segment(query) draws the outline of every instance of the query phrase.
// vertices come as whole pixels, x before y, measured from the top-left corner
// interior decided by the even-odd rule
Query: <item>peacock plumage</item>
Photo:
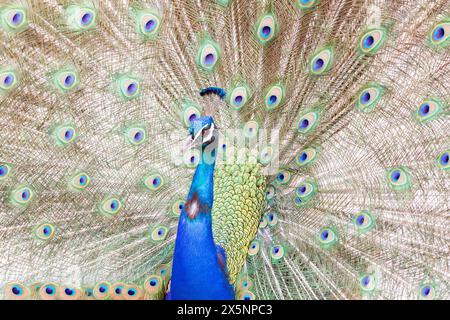
[[[1,0],[0,9],[0,296],[6,299],[386,299],[450,299],[450,117],[450,1],[326,0],[195,0],[177,1],[155,0]]]

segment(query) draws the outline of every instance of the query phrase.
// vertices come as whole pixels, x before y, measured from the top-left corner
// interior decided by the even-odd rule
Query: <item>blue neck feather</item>
[[[234,291],[227,278],[226,271],[226,263],[223,251],[217,248],[213,240],[211,211],[213,202],[213,183],[215,163],[215,158],[209,163],[205,162],[203,149],[201,162],[196,169],[186,203],[183,209],[179,221],[173,263],[170,295],[169,299],[194,300],[198,299],[207,300],[223,300],[235,298]]]

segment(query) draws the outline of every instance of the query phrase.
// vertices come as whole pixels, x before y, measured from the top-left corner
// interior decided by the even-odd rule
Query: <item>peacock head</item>
[[[189,129],[189,138],[192,145],[197,145],[200,141],[202,144],[202,148],[205,148],[216,140],[215,134],[216,132],[216,128],[212,116],[203,116],[192,120]]]

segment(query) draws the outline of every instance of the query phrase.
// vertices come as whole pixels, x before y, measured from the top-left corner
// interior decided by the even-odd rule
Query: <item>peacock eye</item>
[[[136,16],[137,32],[145,39],[156,39],[160,28],[161,19],[159,14],[157,12],[150,9],[146,9],[148,10],[143,10],[137,11]]]
[[[69,187],[77,191],[81,191],[87,188],[90,184],[91,180],[88,174],[84,172],[80,172],[76,174],[71,178],[69,183]]]
[[[131,76],[127,75],[122,75],[124,76],[121,76],[116,80],[118,89],[119,92],[122,97],[127,100],[133,99],[139,96],[140,89],[140,85],[138,81],[138,80]]]
[[[244,290],[243,292],[239,294],[238,299],[239,300],[256,300],[256,297],[254,293],[248,290]]]
[[[10,8],[1,12],[1,18],[6,31],[13,32],[17,32],[24,29],[27,25],[28,23],[27,18],[27,14],[24,8]]]
[[[360,289],[366,292],[370,292],[374,290],[376,287],[376,280],[373,274],[361,274],[358,279]]]
[[[53,76],[53,82],[56,88],[61,92],[66,93],[74,89],[78,86],[79,82],[79,80],[78,73],[74,70],[64,70],[62,71],[57,71]]]
[[[150,235],[152,241],[156,242],[158,243],[163,241],[166,239],[169,232],[169,228],[165,226],[161,225],[158,225],[154,227],[153,228]]]
[[[430,34],[431,43],[434,45],[442,46],[446,46],[449,42],[450,36],[450,23],[449,21],[445,21],[438,24],[433,28]]]
[[[248,101],[250,97],[250,91],[247,85],[246,84],[242,84],[235,87],[230,90],[231,93],[227,96],[227,101],[228,103],[233,109],[238,110],[242,109],[246,104]]]
[[[333,54],[334,56],[333,49],[330,47],[319,50],[310,60],[310,73],[313,75],[321,75],[327,72],[331,67],[333,63]]]
[[[183,124],[186,128],[190,128],[190,127],[193,122],[201,117],[202,110],[201,109],[198,105],[191,101],[185,101],[182,106],[183,109],[181,118]],[[191,134],[193,138],[194,136],[194,132],[192,130]]]
[[[60,286],[62,287],[58,287],[58,298],[62,300],[76,300],[81,298],[82,294],[81,290],[77,288],[66,286]]]
[[[248,250],[248,255],[252,256],[257,255],[260,249],[260,242],[257,240],[253,240],[250,244]]]
[[[188,150],[183,156],[183,160],[185,165],[189,168],[195,168],[198,164],[199,163],[201,158],[201,154],[199,150],[197,149],[190,149],[192,150]]]
[[[257,39],[258,39],[260,43],[265,44],[269,42],[275,38],[278,33],[279,28],[276,17],[271,13],[262,16],[258,21],[256,29],[257,29]]]
[[[59,146],[65,146],[71,143],[75,140],[77,136],[76,131],[74,127],[70,125],[63,125],[56,127],[53,131],[53,136],[56,142]]]
[[[370,211],[366,210],[363,210],[353,217],[353,222],[360,233],[364,233],[370,231],[375,225],[375,220],[373,216]]]
[[[101,300],[107,299],[110,295],[110,290],[111,286],[110,283],[103,281],[101,281],[96,284],[93,289],[93,295],[96,299]]]
[[[276,190],[274,186],[268,186],[266,189],[265,193],[266,197],[266,201],[267,200],[269,201],[273,199],[276,193]]]
[[[219,46],[216,42],[211,39],[207,38],[202,41],[198,50],[196,61],[197,64],[202,70],[210,72],[214,70],[220,60],[221,56],[221,51]]]
[[[319,121],[320,115],[319,117],[319,112],[314,110],[310,110],[312,111],[306,111],[300,114],[299,119],[297,123],[297,129],[299,133],[303,134],[307,134],[314,130],[317,126]]]
[[[317,183],[315,181],[311,180],[307,179],[309,180],[306,180],[301,184],[297,187],[295,192],[296,198],[300,199],[300,202],[296,205],[304,205],[308,202],[314,197],[315,197],[318,191]]]
[[[243,127],[243,132],[245,137],[249,139],[253,139],[253,138],[257,137],[259,130],[259,123],[256,121],[251,120],[251,121],[246,122]]]
[[[38,239],[46,241],[52,238],[54,234],[55,230],[55,229],[54,225],[47,223],[39,225],[35,228],[34,233],[36,237]]]
[[[127,140],[130,145],[136,146],[140,145],[146,142],[147,138],[147,131],[145,127],[143,126],[130,126],[132,127],[128,127],[125,131],[125,135]]]
[[[0,161],[0,181],[5,180],[11,175],[12,170],[13,166],[11,164],[5,163],[1,163]]]
[[[438,155],[436,160],[439,168],[445,170],[450,170],[450,149],[442,152]]]
[[[5,298],[8,300],[22,300],[26,299],[30,296],[30,292],[29,288],[19,283],[8,283],[4,288]]]
[[[284,169],[283,169],[279,171],[278,172],[276,175],[276,179],[275,181],[280,185],[284,185],[288,184],[291,180],[292,176],[291,174],[288,170]]]
[[[109,217],[111,217],[117,214],[121,211],[122,207],[122,203],[120,199],[119,198],[115,196],[105,198],[98,206],[100,214]]]
[[[282,105],[285,99],[285,90],[284,85],[280,84],[275,84],[266,89],[265,98],[265,105],[267,110],[273,110]]]
[[[366,31],[368,32],[364,33],[360,39],[359,47],[361,52],[365,54],[371,55],[377,53],[377,52],[381,47],[385,39],[385,31],[382,29],[373,29],[375,30]]]
[[[83,31],[91,29],[95,26],[97,18],[97,12],[93,8],[85,7],[77,5],[70,5],[66,11],[67,19],[67,23],[69,27],[73,30],[79,31]]]
[[[403,190],[408,189],[411,187],[411,180],[410,175],[407,169],[402,167],[397,167],[399,168],[393,168],[388,170],[388,173],[387,171],[389,185],[395,190],[399,191]]]
[[[144,282],[144,287],[145,291],[151,295],[152,295],[156,294],[160,292],[162,288],[162,284],[163,282],[161,277],[157,275],[150,275]]]
[[[123,297],[127,300],[137,300],[141,299],[142,295],[143,294],[142,289],[137,286],[133,285],[128,285],[124,287],[123,292]]]
[[[303,10],[309,10],[313,8],[318,4],[320,0],[296,0],[295,3],[296,6]]]
[[[182,199],[178,199],[174,201],[173,200],[171,207],[171,216],[177,218],[180,216],[183,209],[185,205],[185,201]]]
[[[277,225],[279,220],[278,218],[278,214],[275,212],[269,212],[267,215],[268,226],[273,227]]]
[[[425,123],[434,119],[442,113],[444,108],[443,107],[442,102],[436,99],[428,99],[421,103],[421,105],[417,108],[416,115],[416,120],[422,123]]]
[[[18,82],[16,73],[13,71],[2,71],[4,72],[0,72],[0,92],[7,92],[13,89],[13,88],[17,86]]]
[[[164,184],[164,179],[161,174],[160,174],[156,172],[152,172],[144,178],[144,183],[145,187],[151,191],[156,191],[160,189]]]
[[[321,246],[326,249],[330,249],[338,243],[338,236],[336,230],[332,227],[325,227],[321,229],[320,230],[318,234],[318,240]]]
[[[383,88],[379,85],[374,83],[368,85],[361,90],[358,95],[357,102],[357,106],[359,111],[365,112],[369,112],[373,110],[381,98],[383,93]]]
[[[316,159],[317,155],[317,150],[313,147],[306,147],[308,148],[301,149],[297,155],[295,159],[296,164],[300,167],[304,167],[313,164]]]
[[[432,300],[436,298],[436,291],[437,291],[434,285],[430,283],[425,283],[419,286],[419,299],[422,300]]]
[[[272,146],[266,146],[260,151],[259,156],[259,161],[262,165],[266,165],[270,163],[272,161],[274,154],[274,150]]]
[[[270,255],[272,259],[273,262],[276,262],[280,260],[284,257],[285,253],[285,250],[283,246],[281,245],[275,245],[271,247],[270,251]]]
[[[260,220],[259,228],[261,229],[265,229],[263,228],[267,227],[268,223],[267,218],[265,215],[263,215]]]
[[[25,206],[29,205],[31,201],[34,197],[34,193],[32,189],[30,187],[26,186],[19,186],[11,192],[11,199],[12,203],[21,206]]]
[[[55,300],[57,297],[57,292],[59,288],[56,284],[52,283],[46,283],[41,286],[38,291],[39,298],[43,300]]]

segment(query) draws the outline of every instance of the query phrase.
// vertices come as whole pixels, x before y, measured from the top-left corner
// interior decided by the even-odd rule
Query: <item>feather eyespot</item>
[[[123,290],[123,297],[127,300],[138,300],[142,299],[143,294],[143,290],[139,287],[135,285],[126,285]]]
[[[416,120],[422,123],[425,123],[432,120],[436,119],[443,111],[443,105],[441,101],[437,99],[428,99],[423,102],[420,105],[417,109],[415,114]]]
[[[336,231],[333,227],[323,227],[319,232],[317,237],[320,244],[323,248],[328,249],[329,249],[335,246],[338,242],[338,235]]]
[[[110,283],[103,281],[96,284],[93,289],[93,295],[96,299],[101,300],[107,299],[110,295],[110,287],[111,287]]]
[[[277,36],[279,30],[279,26],[276,18],[274,14],[269,13],[261,17],[258,21],[256,29],[257,30],[256,35],[257,35],[257,39],[263,44],[269,43],[271,41]]]
[[[77,133],[75,127],[71,125],[60,125],[62,126],[57,126],[53,131],[53,137],[57,145],[61,146],[62,147],[66,146],[73,142],[74,142],[77,137]]]
[[[1,12],[1,24],[5,31],[12,33],[16,33],[23,30],[27,27],[28,23],[27,14],[26,10],[24,8],[16,7],[8,7]]]
[[[375,220],[373,216],[370,211],[366,210],[363,210],[354,216],[353,221],[357,229],[360,233],[364,233],[369,231],[375,227]]]
[[[284,85],[280,84],[275,84],[266,89],[266,92],[264,96],[265,98],[265,105],[267,110],[273,110],[277,108],[283,104],[285,99],[285,90]]]
[[[125,285],[124,283],[115,283],[109,287],[108,294],[109,292],[109,298],[110,296],[112,300],[119,300],[123,299],[123,292]]]
[[[144,184],[147,189],[151,191],[156,191],[160,189],[164,184],[164,179],[161,174],[160,174],[156,172],[152,172],[144,178]]]
[[[91,29],[96,25],[97,15],[97,11],[92,8],[75,5],[71,5],[66,9],[67,19],[67,23],[70,29],[77,31],[83,31]]]
[[[438,155],[436,159],[438,167],[441,169],[446,170],[450,170],[450,149],[442,152]]]
[[[82,294],[81,290],[77,288],[66,286],[62,286],[58,287],[58,298],[62,300],[77,300],[81,298]]]
[[[398,168],[393,168],[388,170],[387,175],[388,181],[391,188],[397,191],[401,191],[412,188],[411,187],[411,178],[408,170],[404,167],[396,167]]]
[[[440,46],[444,47],[450,44],[450,21],[444,21],[440,23],[434,26],[434,27],[430,33],[430,39],[432,44],[436,46]]]
[[[271,247],[270,252],[270,257],[271,255],[272,262],[277,262],[281,260],[285,255],[285,250],[283,246],[281,245],[275,245]]]
[[[171,216],[177,218],[181,215],[182,210],[183,210],[185,205],[185,201],[182,199],[178,199],[174,201],[171,206]]]
[[[251,120],[251,121],[246,122],[243,127],[243,130],[244,136],[250,139],[257,137],[259,130],[259,123],[256,121]]]
[[[196,62],[198,67],[205,71],[211,72],[215,69],[219,62],[221,58],[221,51],[219,46],[216,42],[209,38],[205,38],[201,43],[197,53]]]
[[[56,300],[57,298],[57,294],[59,290],[59,288],[56,284],[52,283],[46,283],[41,286],[38,291],[39,298],[43,300]]]
[[[147,131],[144,125],[137,125],[135,126],[131,126],[125,129],[125,136],[128,143],[133,146],[136,146],[144,144],[147,140]]]
[[[268,201],[269,201],[273,199],[276,193],[276,190],[274,186],[271,185],[267,187],[265,193],[267,202]]]
[[[276,173],[276,183],[280,185],[285,185],[289,183],[291,181],[292,175],[288,170],[284,169],[281,170]]]
[[[277,225],[279,220],[278,218],[278,214],[275,212],[270,212],[266,214],[267,218],[268,224],[270,227],[273,227]]]
[[[377,104],[381,99],[384,92],[383,88],[379,85],[375,83],[371,83],[360,90],[357,96],[357,106],[359,111],[364,112],[371,112],[375,108]]]
[[[5,71],[0,71],[0,94],[1,92],[5,93],[11,90],[18,85],[18,78],[16,72],[11,70],[7,70]]]
[[[140,93],[140,85],[139,81],[135,78],[129,75],[122,75],[117,78],[116,83],[118,91],[121,97],[126,100],[134,99],[138,97]]]
[[[157,275],[151,275],[145,280],[144,285],[144,289],[148,294],[153,295],[159,294],[163,287],[163,282],[161,277]]]
[[[333,62],[334,56],[334,52],[331,46],[318,51],[310,60],[310,73],[313,75],[320,75],[324,74],[331,69]]]
[[[13,167],[11,164],[5,163],[0,163],[0,181],[5,180],[10,176],[12,171]]]
[[[238,300],[256,300],[256,297],[254,293],[248,290],[246,290],[244,291],[238,295]]]
[[[62,70],[54,73],[53,77],[53,81],[54,85],[59,91],[63,93],[67,93],[76,89],[79,83],[79,79],[78,74],[75,70]]]
[[[257,255],[260,249],[260,242],[257,240],[253,240],[250,244],[248,250],[248,255],[252,256]]]
[[[262,165],[266,165],[270,163],[272,160],[274,156],[274,148],[271,146],[266,146],[260,151],[258,159],[259,161]]]
[[[315,197],[318,191],[317,183],[313,180],[309,179],[307,179],[296,188],[295,194],[296,198],[300,199],[300,203],[295,203],[299,206],[302,206],[308,203],[311,199]]]
[[[240,84],[230,90],[230,94],[228,95],[227,96],[226,100],[231,107],[236,110],[241,110],[247,103],[250,98],[250,91],[247,85],[245,84]]]
[[[117,215],[121,210],[123,205],[121,199],[115,196],[109,196],[111,197],[106,197],[103,201],[99,203],[98,207],[99,211],[100,214],[105,216],[107,217],[111,217]]]
[[[318,111],[314,110],[307,110],[300,114],[299,119],[297,123],[297,131],[302,134],[308,134],[316,128],[319,122],[320,116]]]
[[[140,10],[136,12],[136,28],[138,33],[145,39],[156,39],[157,36],[160,29],[161,19],[160,14],[155,11],[151,9],[147,9],[145,10]]]
[[[437,294],[437,289],[435,285],[431,283],[424,283],[419,286],[419,299],[422,300],[432,300],[436,298]]]
[[[316,148],[312,147],[307,147],[300,150],[295,159],[296,164],[300,167],[305,167],[311,165],[315,162],[318,153]]]
[[[374,29],[366,32],[362,35],[360,39],[359,46],[360,51],[364,54],[371,55],[376,54],[382,46],[385,39],[386,33],[384,29]]]
[[[54,236],[55,229],[56,229],[54,225],[48,223],[44,223],[36,227],[34,231],[36,238],[46,241],[50,239]]]
[[[29,205],[34,197],[34,192],[30,187],[26,186],[20,186],[11,191],[11,202],[16,205],[24,207]]]
[[[169,232],[169,228],[165,226],[161,225],[158,225],[153,228],[150,235],[151,240],[158,243],[163,241],[166,239]]]
[[[360,275],[358,279],[358,283],[361,290],[365,292],[370,292],[375,290],[377,283],[375,276],[371,274],[367,274],[365,273],[361,275]]]
[[[10,300],[24,300],[30,297],[30,292],[29,288],[19,283],[7,283],[4,289],[5,297]]]
[[[76,191],[80,191],[84,190],[90,185],[91,181],[91,180],[88,174],[84,172],[80,172],[71,177],[71,178],[69,182],[69,187]]]

